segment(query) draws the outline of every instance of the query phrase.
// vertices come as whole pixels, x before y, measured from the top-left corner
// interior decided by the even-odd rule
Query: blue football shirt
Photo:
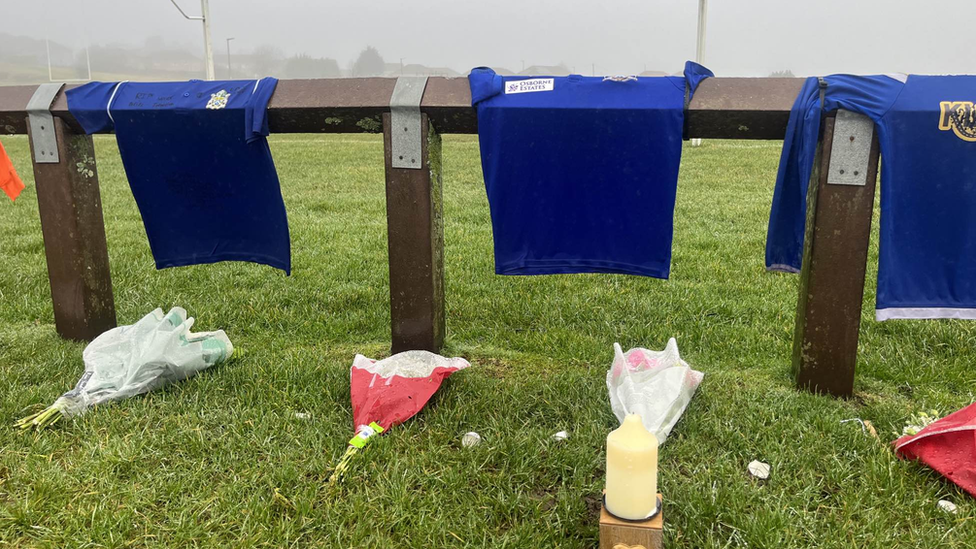
[[[875,121],[881,152],[881,192],[880,247],[876,316],[878,320],[909,318],[976,318],[976,115],[972,105],[976,94],[976,76],[921,76],[911,75],[906,78],[838,76],[827,77],[822,110],[817,79],[809,79],[794,105],[777,180],[767,244],[767,267],[794,270],[800,267],[806,211],[806,190],[813,163],[822,111],[842,108],[867,115]]]
[[[287,219],[276,170],[266,138],[268,131],[266,108],[278,81],[273,77],[254,81],[201,81],[154,83],[111,83],[93,82],[67,91],[68,109],[87,133],[114,130],[127,178],[141,214],[157,268],[162,268],[227,261],[247,261],[268,265],[291,273],[290,242]]]
[[[713,74],[699,64],[687,63],[684,77],[649,77],[609,78],[580,76],[527,78],[502,76],[487,68],[474,69],[469,76],[473,103],[477,111],[482,164],[493,228],[496,273],[508,275],[530,275],[576,273],[618,273],[667,278],[670,268],[673,215],[682,144],[685,106],[700,81]]]

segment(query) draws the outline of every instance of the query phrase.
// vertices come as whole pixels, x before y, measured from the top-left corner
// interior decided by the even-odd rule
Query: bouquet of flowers
[[[426,351],[413,350],[400,353],[378,361],[356,354],[350,373],[350,388],[355,434],[329,479],[330,485],[338,482],[349,467],[350,462],[357,453],[364,448],[371,438],[409,419],[419,412],[437,391],[443,381],[454,373],[471,365],[463,358],[448,358]]]
[[[190,333],[194,318],[187,318],[185,309],[174,307],[164,316],[162,309],[156,309],[133,325],[114,328],[100,335],[87,346],[83,353],[85,371],[73,389],[64,394],[44,410],[19,420],[14,426],[24,429],[47,427],[66,417],[84,414],[91,407],[148,392],[165,385],[191,377],[200,371],[228,359],[233,354],[233,346],[223,331]]]

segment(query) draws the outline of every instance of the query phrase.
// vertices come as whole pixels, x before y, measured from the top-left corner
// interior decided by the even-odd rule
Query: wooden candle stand
[[[663,500],[661,494],[657,495],[661,509],[655,516],[643,521],[631,521],[618,518],[609,513],[603,504],[601,510],[599,526],[600,549],[661,549],[663,545]]]

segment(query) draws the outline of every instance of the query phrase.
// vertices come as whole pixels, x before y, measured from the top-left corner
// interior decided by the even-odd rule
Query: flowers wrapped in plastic
[[[83,353],[85,371],[73,389],[60,397],[50,406],[39,412],[19,420],[15,425],[25,430],[34,427],[41,429],[63,418],[84,414],[91,407],[149,392],[165,385],[188,378],[209,367],[229,359],[233,352],[233,346],[223,331],[190,333],[194,318],[187,318],[185,309],[174,307],[164,316],[162,309],[156,309],[133,325],[114,328],[100,335],[87,346]]]
[[[426,351],[414,350],[399,353],[378,361],[356,354],[350,372],[350,391],[353,414],[353,422],[356,432],[330,478],[329,483],[337,483],[347,469],[353,457],[364,448],[370,439],[411,418],[421,410],[438,390],[442,382],[454,373],[471,366],[464,358],[448,358]]]
[[[688,405],[705,374],[694,370],[680,357],[675,338],[670,338],[664,351],[655,351],[637,347],[624,353],[618,343],[614,344],[615,357],[606,379],[612,411],[622,423],[628,414],[639,414],[645,428],[656,436],[659,444],[663,444]]]

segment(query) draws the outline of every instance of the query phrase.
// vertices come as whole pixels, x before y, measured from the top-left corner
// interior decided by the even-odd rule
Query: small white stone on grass
[[[938,508],[943,511],[948,513],[955,514],[957,511],[957,506],[953,503],[947,500],[939,500],[937,504]]]
[[[570,434],[566,431],[559,431],[552,436],[553,439],[557,441],[563,441],[568,439]]]
[[[300,412],[296,412],[295,414],[295,418],[305,420],[310,418],[311,417],[309,413]]]
[[[478,433],[474,432],[469,432],[464,434],[462,438],[462,445],[469,448],[478,445],[481,441],[481,437]]]
[[[770,468],[769,464],[755,460],[748,464],[748,469],[750,474],[760,480],[768,480],[770,473]]]

